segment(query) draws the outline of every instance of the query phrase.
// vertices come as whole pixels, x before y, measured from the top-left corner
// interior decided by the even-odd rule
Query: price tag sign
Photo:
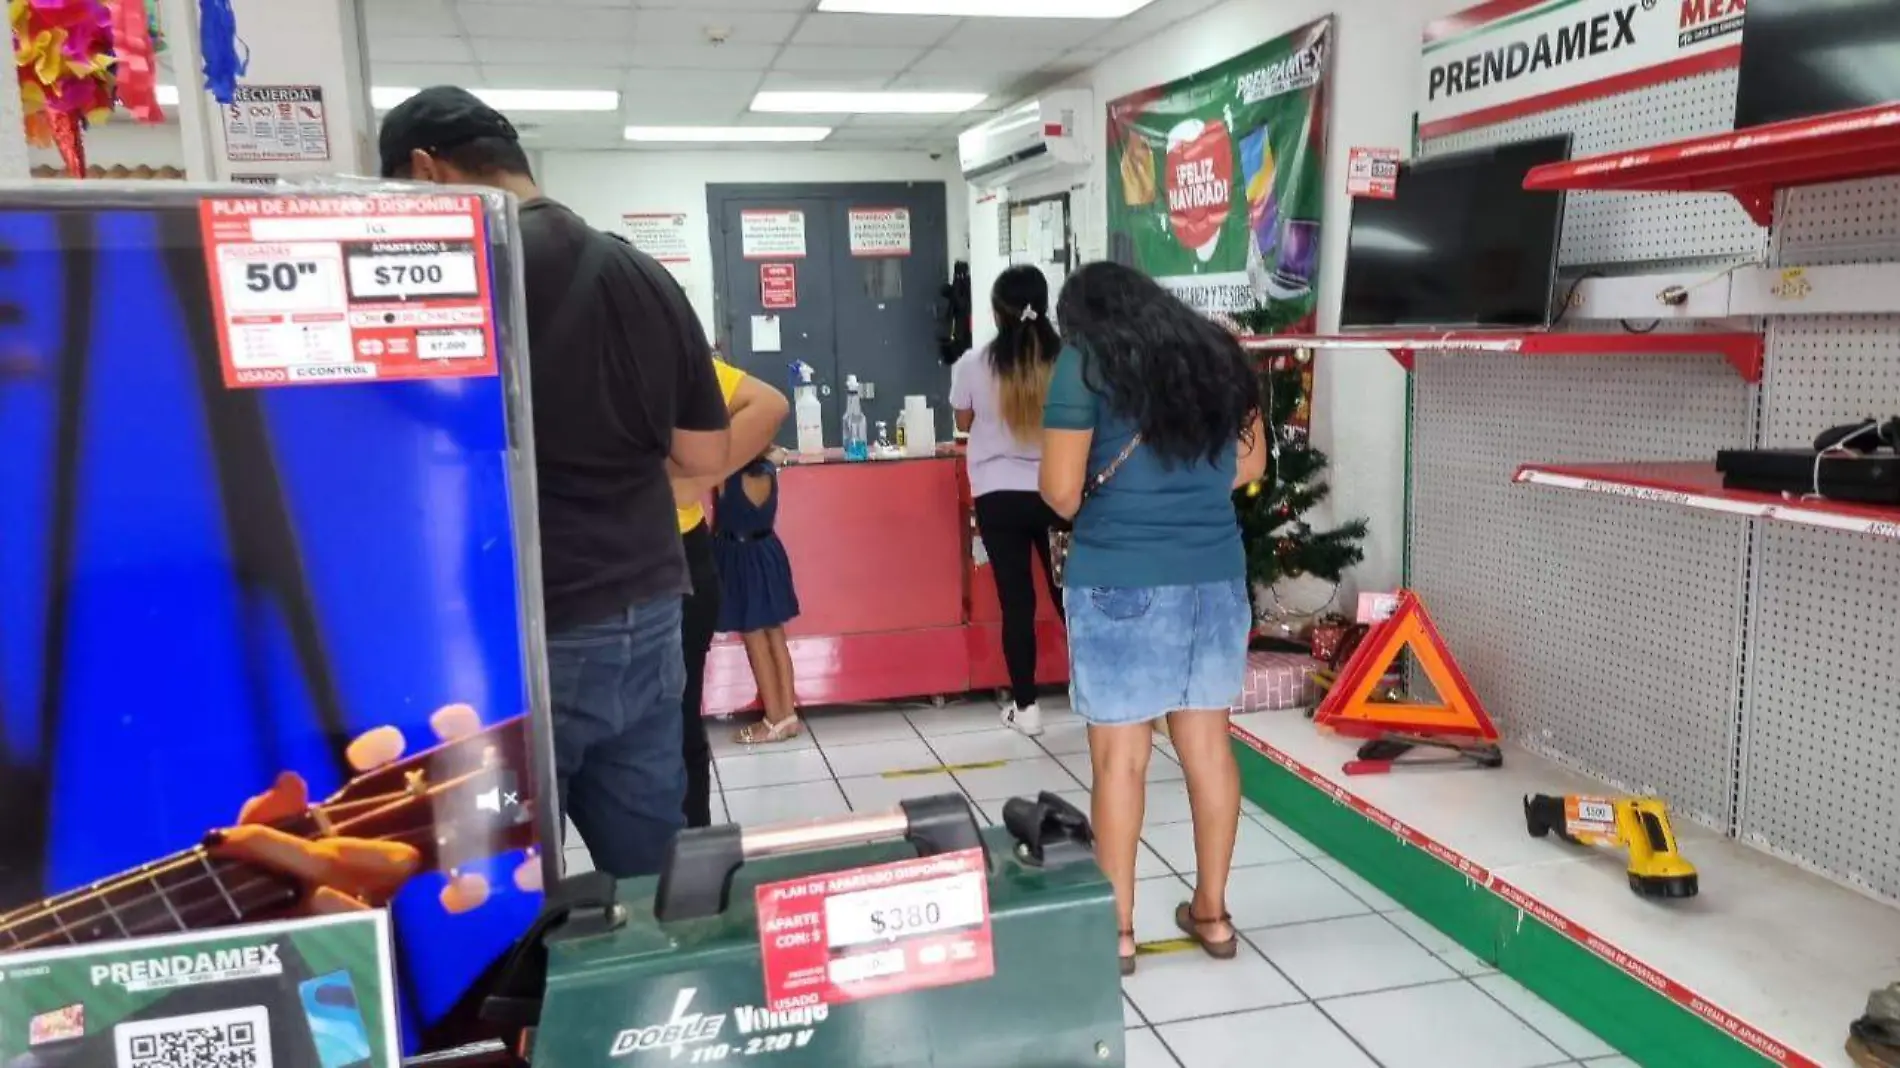
[[[763,885],[755,890],[768,1009],[776,1012],[856,1001],[989,978],[995,971],[986,871],[982,850],[969,851]]]
[[[1400,153],[1398,149],[1356,148],[1350,150],[1348,174],[1348,192],[1353,198],[1395,199],[1399,167]]]
[[[226,385],[235,388],[401,379],[488,376],[498,372],[485,222],[479,197],[450,194],[409,196],[313,196],[208,199],[200,210]]]
[[[1605,799],[1586,797],[1571,797],[1566,800],[1566,833],[1577,839],[1594,843],[1599,841],[1608,842],[1614,841],[1616,830],[1616,816],[1614,803]]]

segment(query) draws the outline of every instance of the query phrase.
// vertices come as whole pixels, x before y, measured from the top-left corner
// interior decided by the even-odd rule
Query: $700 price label
[[[438,251],[354,256],[349,259],[350,291],[358,299],[409,299],[449,296],[474,296],[478,293],[475,256],[471,248],[452,249]]]

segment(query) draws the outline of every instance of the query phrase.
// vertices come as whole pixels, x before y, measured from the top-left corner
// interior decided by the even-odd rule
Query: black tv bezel
[[[1559,199],[1553,221],[1553,232],[1544,315],[1537,324],[1496,323],[1465,319],[1423,319],[1392,323],[1353,323],[1348,320],[1347,298],[1350,291],[1352,233],[1359,217],[1357,200],[1348,221],[1345,264],[1341,282],[1340,329],[1342,333],[1376,333],[1415,329],[1476,330],[1507,332],[1547,330],[1553,326],[1557,317],[1555,300],[1561,256],[1561,247],[1568,206],[1568,194],[1555,193]],[[1562,142],[1562,155],[1547,162],[1561,162],[1573,158],[1575,139],[1574,134],[1564,133],[1522,139],[1485,147],[1406,161],[1400,165],[1399,186],[1401,196],[1407,174],[1419,167],[1437,167],[1484,155],[1494,155],[1503,150],[1546,142]]]

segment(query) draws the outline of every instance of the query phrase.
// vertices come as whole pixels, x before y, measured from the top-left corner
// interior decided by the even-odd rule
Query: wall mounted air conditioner
[[[1088,165],[1089,155],[1081,140],[1079,126],[1093,106],[1091,93],[1086,90],[1055,91],[1013,108],[959,135],[959,155],[964,180],[979,188],[998,188],[1059,167]]]

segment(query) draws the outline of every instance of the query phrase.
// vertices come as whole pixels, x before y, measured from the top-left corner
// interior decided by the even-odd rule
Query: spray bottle
[[[822,417],[822,407],[813,380],[814,368],[802,361],[793,361],[790,365],[793,378],[795,401],[796,448],[799,454],[805,456],[818,456],[824,452]]]
[[[861,405],[860,385],[856,375],[848,375],[846,380],[847,404],[842,421],[843,446],[846,460],[861,461],[869,459],[869,426]]]

